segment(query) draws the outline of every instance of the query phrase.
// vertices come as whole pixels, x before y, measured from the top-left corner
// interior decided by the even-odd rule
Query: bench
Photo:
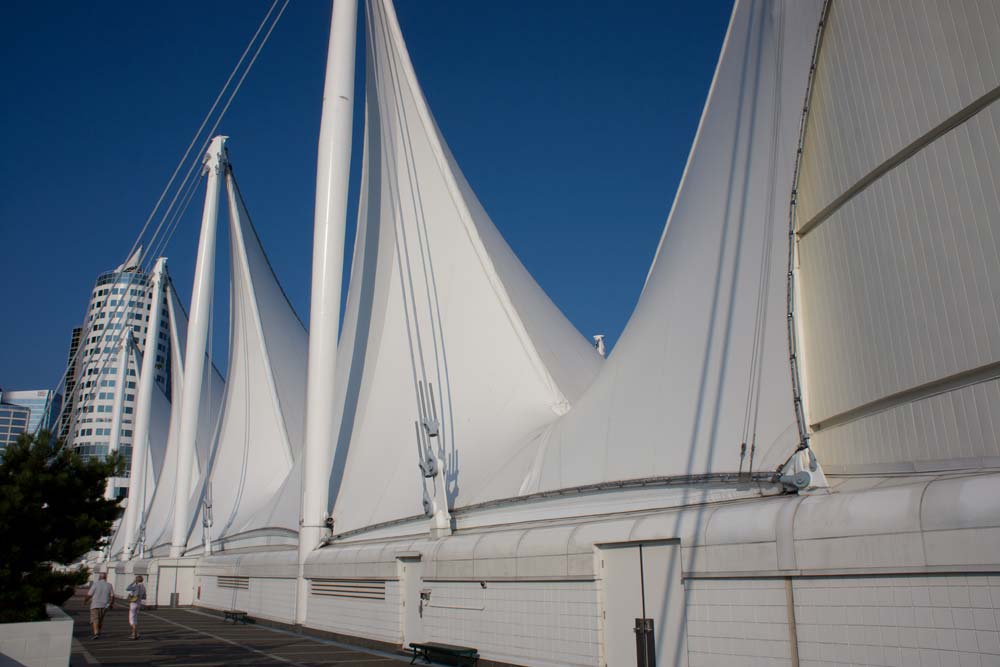
[[[239,623],[246,624],[249,622],[248,613],[244,611],[228,610],[224,610],[224,622],[227,621],[232,620],[234,624]]]
[[[473,666],[477,664],[479,657],[478,650],[474,648],[431,642],[425,643],[409,643],[413,653],[410,665],[414,664],[417,658],[422,657],[428,664],[433,660],[446,660],[448,664],[463,666]]]

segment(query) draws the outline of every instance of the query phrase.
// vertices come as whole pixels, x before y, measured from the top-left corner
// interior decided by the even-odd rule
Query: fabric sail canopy
[[[298,531],[298,508],[274,513],[274,498],[300,455],[303,439],[308,334],[277,281],[251,221],[231,169],[226,174],[230,226],[231,264],[231,290],[229,363],[221,417],[215,439],[208,480],[201,488],[200,503],[210,505],[212,518],[211,539],[216,542],[255,530]],[[195,529],[190,533],[188,549],[203,545],[203,532]]]
[[[140,523],[144,528],[146,552],[161,556],[169,547],[173,524],[179,450],[178,438],[180,410],[170,409],[167,442],[161,473],[155,485],[147,485],[150,495],[149,507]],[[191,470],[185,472],[197,481],[195,488],[199,488],[207,471],[211,452],[212,437],[222,404],[224,381],[213,364],[206,362],[202,393],[203,399],[199,418],[196,454]],[[165,290],[168,308],[169,334],[171,346],[171,406],[179,406],[181,386],[184,379],[184,363],[183,356],[186,346],[187,316],[170,281]],[[192,513],[187,523],[192,526],[196,518],[197,503],[191,503]]]
[[[797,144],[813,46],[822,8],[821,0],[737,1],[686,168],[643,292],[631,319],[599,376],[571,412],[540,435],[534,463],[522,482],[521,494],[620,480],[697,475],[749,469],[749,449],[756,443],[754,470],[774,469],[795,452],[799,439],[791,390],[786,315],[788,216]],[[747,460],[741,461],[742,442],[747,442]]]
[[[161,476],[168,444],[170,416],[171,416],[170,401],[159,386],[154,384],[152,395],[148,442],[145,462],[141,469],[146,478],[146,488],[151,491]],[[123,521],[112,538],[110,556],[116,556],[124,550],[128,542]],[[129,361],[129,370],[135,371],[137,377],[142,364],[139,351],[133,348]],[[149,492],[145,498],[128,498],[128,504],[139,503],[143,514],[148,510],[153,495]],[[124,376],[120,381],[127,381]]]
[[[390,1],[368,1],[365,136],[358,226],[338,360],[336,394],[339,427],[331,483],[336,533],[421,514],[425,481],[417,465],[421,409],[438,416],[439,435],[430,441],[444,464],[449,507],[459,507],[485,495],[498,498],[517,493],[519,476],[496,477],[496,472],[518,461],[530,465],[531,435],[566,412],[594,378],[602,360],[536,284],[498,232],[466,182],[434,122],[418,84]],[[289,484],[282,495],[288,500],[295,491]]]

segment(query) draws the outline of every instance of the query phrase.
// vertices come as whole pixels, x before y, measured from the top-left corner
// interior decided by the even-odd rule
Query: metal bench
[[[230,610],[224,610],[224,622],[227,621],[232,620],[234,624],[239,623],[246,624],[249,622],[248,613],[244,611]]]
[[[462,666],[473,666],[477,664],[479,657],[478,650],[474,648],[431,642],[425,643],[409,643],[413,654],[410,665],[414,664],[417,658],[422,657],[428,664],[432,660],[447,661],[447,664]]]

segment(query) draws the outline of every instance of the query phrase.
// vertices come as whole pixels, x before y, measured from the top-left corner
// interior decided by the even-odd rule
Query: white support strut
[[[198,427],[212,297],[214,285],[214,264],[221,179],[227,160],[225,145],[227,137],[218,136],[213,138],[204,160],[207,177],[206,194],[190,305],[191,309],[186,345],[184,381],[181,389],[178,467],[170,557],[175,558],[182,556],[187,543],[190,518],[189,507],[192,483],[189,474],[193,465]]]
[[[161,331],[161,312],[164,290],[166,259],[161,257],[155,263],[151,278],[151,293],[150,319],[145,337],[144,348],[136,395],[134,432],[130,476],[130,499],[124,515],[125,545],[121,560],[128,560],[134,552],[137,538],[136,526],[145,510],[146,459],[149,451],[148,442],[153,393],[156,371],[156,351]]]
[[[127,330],[119,340],[113,409],[110,433],[109,454],[117,452],[120,446],[121,419],[124,407],[124,400],[129,351],[131,344],[131,330]],[[105,492],[105,499],[111,499],[115,497],[114,478],[108,480]]]
[[[321,541],[329,506],[329,479],[333,458],[335,431],[333,403],[336,359],[338,339],[352,138],[358,0],[335,0],[332,12],[318,151],[311,296],[302,499],[299,536],[299,568],[296,623],[304,623],[306,613],[307,585],[304,575],[304,561]]]

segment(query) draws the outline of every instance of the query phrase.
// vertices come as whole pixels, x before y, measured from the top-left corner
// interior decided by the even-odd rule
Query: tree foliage
[[[90,551],[99,547],[120,511],[116,500],[105,500],[104,494],[108,478],[120,474],[124,468],[123,457],[114,453],[105,460],[91,459],[85,462],[73,451],[45,430],[36,436],[22,435],[16,443],[7,447],[0,462],[0,623],[45,620],[45,603],[62,604],[72,593],[74,588],[87,580],[85,568],[69,569],[57,565],[74,563]]]

